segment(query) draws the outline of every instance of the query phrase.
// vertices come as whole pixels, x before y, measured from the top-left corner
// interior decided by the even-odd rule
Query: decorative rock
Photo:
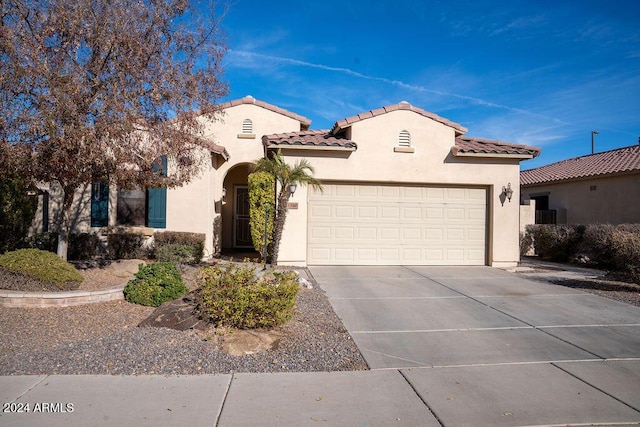
[[[283,334],[273,331],[236,330],[225,335],[222,339],[222,350],[228,354],[234,356],[242,356],[252,354],[271,349],[276,349]]]
[[[112,263],[105,268],[105,270],[118,277],[128,278],[136,274],[139,270],[139,264],[146,264],[145,261],[137,259],[131,259],[129,260],[119,260]]]
[[[192,329],[196,329],[204,331],[209,329],[209,324],[199,318],[194,312],[194,306],[192,294],[188,294],[179,299],[167,302],[158,307],[148,318],[139,323],[140,327],[146,326],[159,327],[164,327],[181,331]]]
[[[305,288],[308,289],[313,289],[313,285],[310,281],[305,278],[301,277],[299,277],[299,282],[300,286]]]

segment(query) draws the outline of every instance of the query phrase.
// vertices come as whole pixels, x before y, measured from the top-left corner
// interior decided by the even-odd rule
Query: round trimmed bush
[[[164,262],[159,262],[147,265],[140,264],[138,273],[135,274],[135,278],[128,282],[124,290],[125,299],[130,302],[142,305],[159,307],[162,303],[176,299],[188,292],[181,275],[175,264]]]
[[[298,278],[295,272],[289,271],[283,272],[273,271],[268,276],[258,277],[255,270],[248,266],[243,266],[232,265],[226,268],[218,265],[206,268],[201,273],[201,287],[195,292],[196,311],[203,319],[215,324],[240,328],[268,328],[282,324],[293,316],[293,309],[299,287]]]
[[[54,253],[37,249],[21,249],[16,251],[8,252],[0,256],[0,266],[6,269],[16,273],[22,274],[45,283],[52,284],[62,290],[76,289],[83,280],[83,276],[70,264],[59,257]]]

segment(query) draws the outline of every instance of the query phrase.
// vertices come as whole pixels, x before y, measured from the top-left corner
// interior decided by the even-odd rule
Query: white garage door
[[[484,265],[486,256],[486,215],[487,197],[485,188],[473,188],[344,184],[326,184],[323,193],[312,191],[309,197],[308,238],[308,256],[307,261],[309,265]]]

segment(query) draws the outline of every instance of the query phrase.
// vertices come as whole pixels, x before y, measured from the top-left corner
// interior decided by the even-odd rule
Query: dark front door
[[[248,186],[235,186],[234,191],[235,192],[234,199],[234,248],[252,248],[253,246],[250,228],[249,201]]]

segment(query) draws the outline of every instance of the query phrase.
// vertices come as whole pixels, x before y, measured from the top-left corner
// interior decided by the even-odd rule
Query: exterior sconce
[[[505,188],[503,185],[502,190],[502,195],[505,197],[511,202],[513,191],[509,182],[508,184]]]
[[[297,188],[297,184],[293,183],[288,186],[289,195],[291,198],[294,194]]]
[[[222,198],[223,200],[226,196],[227,192],[226,188],[223,187],[222,192]]]

